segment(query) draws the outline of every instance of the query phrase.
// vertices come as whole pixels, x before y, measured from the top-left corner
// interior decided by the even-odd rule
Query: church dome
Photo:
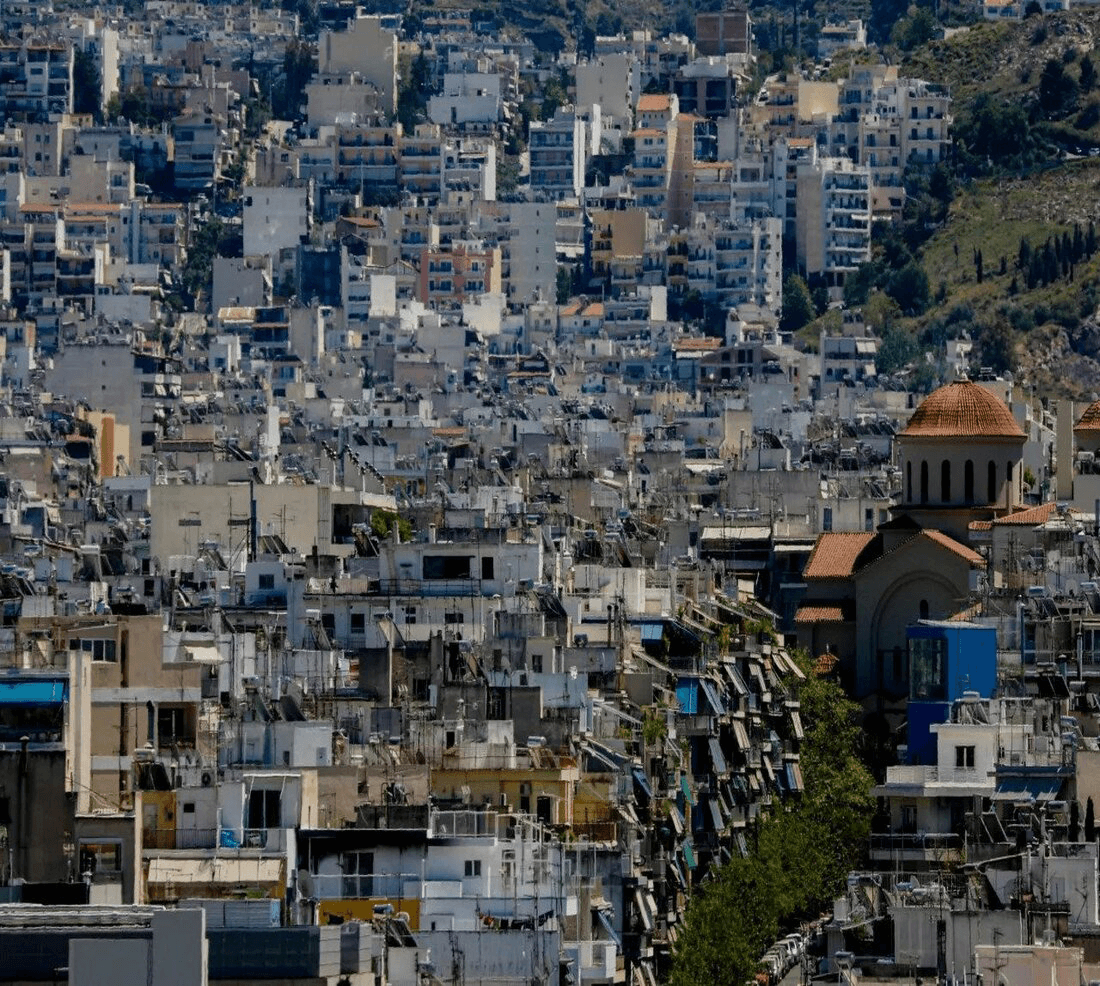
[[[985,388],[969,380],[961,379],[940,387],[921,402],[899,437],[906,438],[1012,438],[1022,440],[1026,437],[1007,406]]]

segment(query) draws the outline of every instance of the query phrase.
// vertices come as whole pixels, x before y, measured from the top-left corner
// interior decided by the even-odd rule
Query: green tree
[[[1084,827],[1084,837],[1086,842],[1095,843],[1096,837],[1095,814],[1093,800],[1091,796],[1087,800],[1086,805]]]
[[[397,105],[397,116],[406,134],[412,134],[416,125],[426,119],[427,102],[431,89],[431,67],[422,49],[412,61],[406,78],[402,79],[399,89]]]
[[[1089,54],[1085,54],[1081,60],[1079,67],[1079,83],[1080,91],[1084,93],[1090,92],[1096,86],[1097,75],[1095,66]]]
[[[906,17],[898,21],[891,32],[891,41],[904,51],[911,51],[933,39],[936,31],[936,23],[931,13],[927,8],[915,6],[910,8]]]
[[[1049,119],[1061,119],[1076,108],[1078,96],[1078,82],[1065,72],[1062,61],[1055,59],[1048,59],[1041,74],[1039,88],[1039,105]]]
[[[102,115],[100,102],[101,90],[101,78],[95,58],[89,53],[77,47],[74,51],[73,76],[73,96],[74,112],[93,115],[98,123],[102,121]]]
[[[779,802],[775,814],[761,823],[753,852],[747,858],[733,858],[692,899],[674,952],[670,986],[741,986],[755,971],[758,958],[773,939],[781,923],[818,911],[842,888],[847,874],[859,862],[868,838],[873,807],[871,775],[860,758],[860,711],[837,684],[815,676],[805,655],[796,656],[806,675],[797,690],[805,732],[800,755],[804,785],[801,802]]]
[[[913,335],[906,329],[890,321],[880,333],[880,340],[875,359],[876,372],[880,375],[889,375],[900,371],[915,360],[920,350]]]
[[[287,46],[284,52],[283,67],[283,85],[272,102],[272,108],[277,118],[287,120],[296,120],[300,115],[307,85],[317,69],[317,54],[313,45],[303,40],[293,40]]]
[[[911,261],[902,268],[891,275],[887,283],[886,290],[887,294],[896,301],[902,312],[908,315],[920,315],[928,308],[931,298],[929,283],[927,276],[920,264],[915,261]]]
[[[784,331],[796,331],[804,326],[815,317],[816,312],[812,297],[806,282],[800,275],[791,273],[786,277],[783,284],[781,326]]]
[[[982,366],[990,367],[997,373],[1016,370],[1015,341],[1013,330],[1005,320],[999,317],[994,317],[981,325],[975,340],[979,349]]]

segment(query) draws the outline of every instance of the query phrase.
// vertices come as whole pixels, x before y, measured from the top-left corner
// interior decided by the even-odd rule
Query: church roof
[[[1074,432],[1100,432],[1100,399],[1088,406],[1078,422],[1074,427]]]
[[[955,437],[962,438],[987,437],[1024,439],[1025,435],[1006,405],[986,389],[968,379],[955,381],[937,389],[919,405],[900,437]]]

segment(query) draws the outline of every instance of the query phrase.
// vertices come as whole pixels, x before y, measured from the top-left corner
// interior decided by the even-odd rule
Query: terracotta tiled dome
[[[974,382],[962,379],[938,388],[918,406],[905,429],[900,433],[902,437],[989,437],[1025,439],[1024,434],[1006,405],[987,390]]]
[[[1100,432],[1100,400],[1090,404],[1074,427],[1074,431],[1079,433],[1084,432]]]

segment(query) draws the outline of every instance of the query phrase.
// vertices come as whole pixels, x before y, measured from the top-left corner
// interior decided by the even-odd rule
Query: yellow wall
[[[347,899],[323,900],[319,902],[318,909],[319,923],[323,925],[332,923],[334,919],[368,921],[373,919],[375,906],[391,905],[395,916],[402,912],[407,913],[409,918],[409,928],[413,931],[419,930],[420,902],[414,899],[404,900],[389,898],[370,898],[366,899]]]

